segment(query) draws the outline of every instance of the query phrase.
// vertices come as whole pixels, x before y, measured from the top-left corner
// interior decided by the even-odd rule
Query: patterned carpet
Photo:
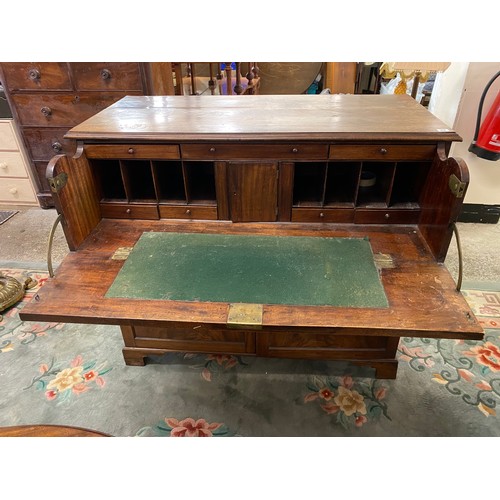
[[[89,428],[116,436],[290,436],[500,436],[500,422],[496,409],[500,396],[500,290],[468,289],[462,292],[486,330],[484,341],[442,340],[402,338],[398,352],[400,363],[397,380],[374,380],[368,376],[367,369],[336,362],[296,361],[220,355],[171,354],[148,360],[146,367],[127,367],[121,355],[122,340],[119,327],[27,322],[19,320],[18,312],[38,289],[28,291],[23,301],[4,312],[0,327],[0,426],[31,424],[55,424]],[[46,272],[11,267],[0,271],[21,280],[32,277],[42,286],[47,277]]]

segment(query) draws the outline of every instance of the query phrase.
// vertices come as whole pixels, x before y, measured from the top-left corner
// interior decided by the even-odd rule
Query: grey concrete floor
[[[36,207],[25,208],[19,207],[0,207],[0,210],[16,209],[20,212],[0,226],[0,261],[24,262],[33,263],[47,263],[47,243],[50,230],[57,216],[56,210],[52,209],[47,210]],[[500,224],[490,224],[458,223],[464,263],[463,282],[477,282],[500,283]],[[53,245],[52,259],[55,268],[69,251],[61,226],[59,224],[55,234]],[[456,243],[452,240],[445,263],[454,279],[458,278],[458,255]]]

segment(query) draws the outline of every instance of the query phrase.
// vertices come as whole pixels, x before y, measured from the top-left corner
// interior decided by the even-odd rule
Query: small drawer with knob
[[[20,152],[8,152],[0,152],[0,177],[27,177],[25,162]]]
[[[90,144],[85,146],[84,150],[87,158],[112,159],[180,159],[179,146],[176,144],[149,145],[145,144],[120,144],[94,145]]]
[[[67,129],[63,128],[59,129],[55,128],[25,128],[24,133],[33,161],[49,161],[55,154],[61,154],[74,155],[76,148],[76,141],[64,138]]]
[[[26,127],[72,127],[89,118],[106,107],[112,104],[124,96],[124,93],[54,93],[27,94],[29,93],[12,95],[12,99],[17,110],[21,126]]]
[[[436,145],[395,145],[389,144],[381,145],[369,144],[371,145],[342,144],[330,146],[329,158],[336,160],[370,160],[391,161],[430,160],[435,156],[436,150]]]
[[[86,91],[99,91],[103,90],[114,91],[118,90],[123,91],[142,91],[141,74],[138,63],[131,63],[127,62],[117,63],[100,63],[90,62],[88,63],[70,63],[71,68],[76,89]]]
[[[154,220],[159,219],[158,207],[156,205],[128,203],[112,203],[104,202],[100,204],[101,212],[101,216],[104,218],[137,219]]]
[[[5,65],[4,73],[5,81],[4,83],[10,91],[22,91],[27,90],[31,91],[60,90],[71,90],[72,88],[70,79],[68,74],[67,63],[57,63],[53,62],[47,63],[10,63]]]
[[[181,152],[183,159],[194,160],[260,160],[264,159],[275,160],[282,160],[307,159],[311,160],[326,159],[328,152],[328,145],[324,144],[306,143],[274,144],[226,144],[222,144],[209,143],[205,144],[185,144],[181,145]]]
[[[159,208],[160,218],[173,219],[188,219],[211,220],[217,220],[217,206],[195,206],[191,205],[181,206],[176,206],[160,205]]]
[[[396,209],[389,208],[385,209],[355,209],[354,223],[359,224],[416,224],[419,222],[420,214],[420,208],[408,209]]]
[[[354,219],[354,209],[344,208],[292,208],[292,222],[307,222],[330,223],[352,223]]]
[[[29,179],[22,179],[1,177],[1,169],[0,171],[0,201],[9,202],[14,204],[16,203],[25,204],[27,203],[32,204],[35,198],[33,189]]]

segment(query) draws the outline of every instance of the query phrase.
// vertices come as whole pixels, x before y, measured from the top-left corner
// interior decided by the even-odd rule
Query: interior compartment
[[[193,204],[216,205],[215,179],[214,162],[190,161],[184,163],[184,175],[186,186],[187,202]]]
[[[382,207],[387,207],[390,195],[394,177],[395,166],[395,162],[363,162],[362,167],[356,205],[363,208]],[[363,180],[367,181],[373,179],[373,184],[369,185],[363,186]]]
[[[431,162],[397,162],[391,197],[390,206],[397,208],[418,208],[422,190],[431,166]]]
[[[180,161],[152,161],[153,168],[153,172],[156,185],[159,202],[163,204],[170,204],[186,203],[186,196],[182,164]]]
[[[127,200],[121,172],[120,164],[119,160],[89,160],[96,180],[97,188],[101,202],[123,202]]]
[[[356,197],[361,167],[361,162],[330,162],[328,166],[325,193],[325,206],[336,207],[353,207]]]
[[[325,190],[326,172],[327,162],[295,162],[293,196],[293,206],[300,207],[322,206],[324,202]]]

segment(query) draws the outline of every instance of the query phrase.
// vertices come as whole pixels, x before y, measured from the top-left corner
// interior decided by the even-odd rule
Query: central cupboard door
[[[230,217],[233,222],[271,222],[277,220],[278,193],[278,163],[236,162],[230,162],[228,166],[228,176],[229,198]]]

